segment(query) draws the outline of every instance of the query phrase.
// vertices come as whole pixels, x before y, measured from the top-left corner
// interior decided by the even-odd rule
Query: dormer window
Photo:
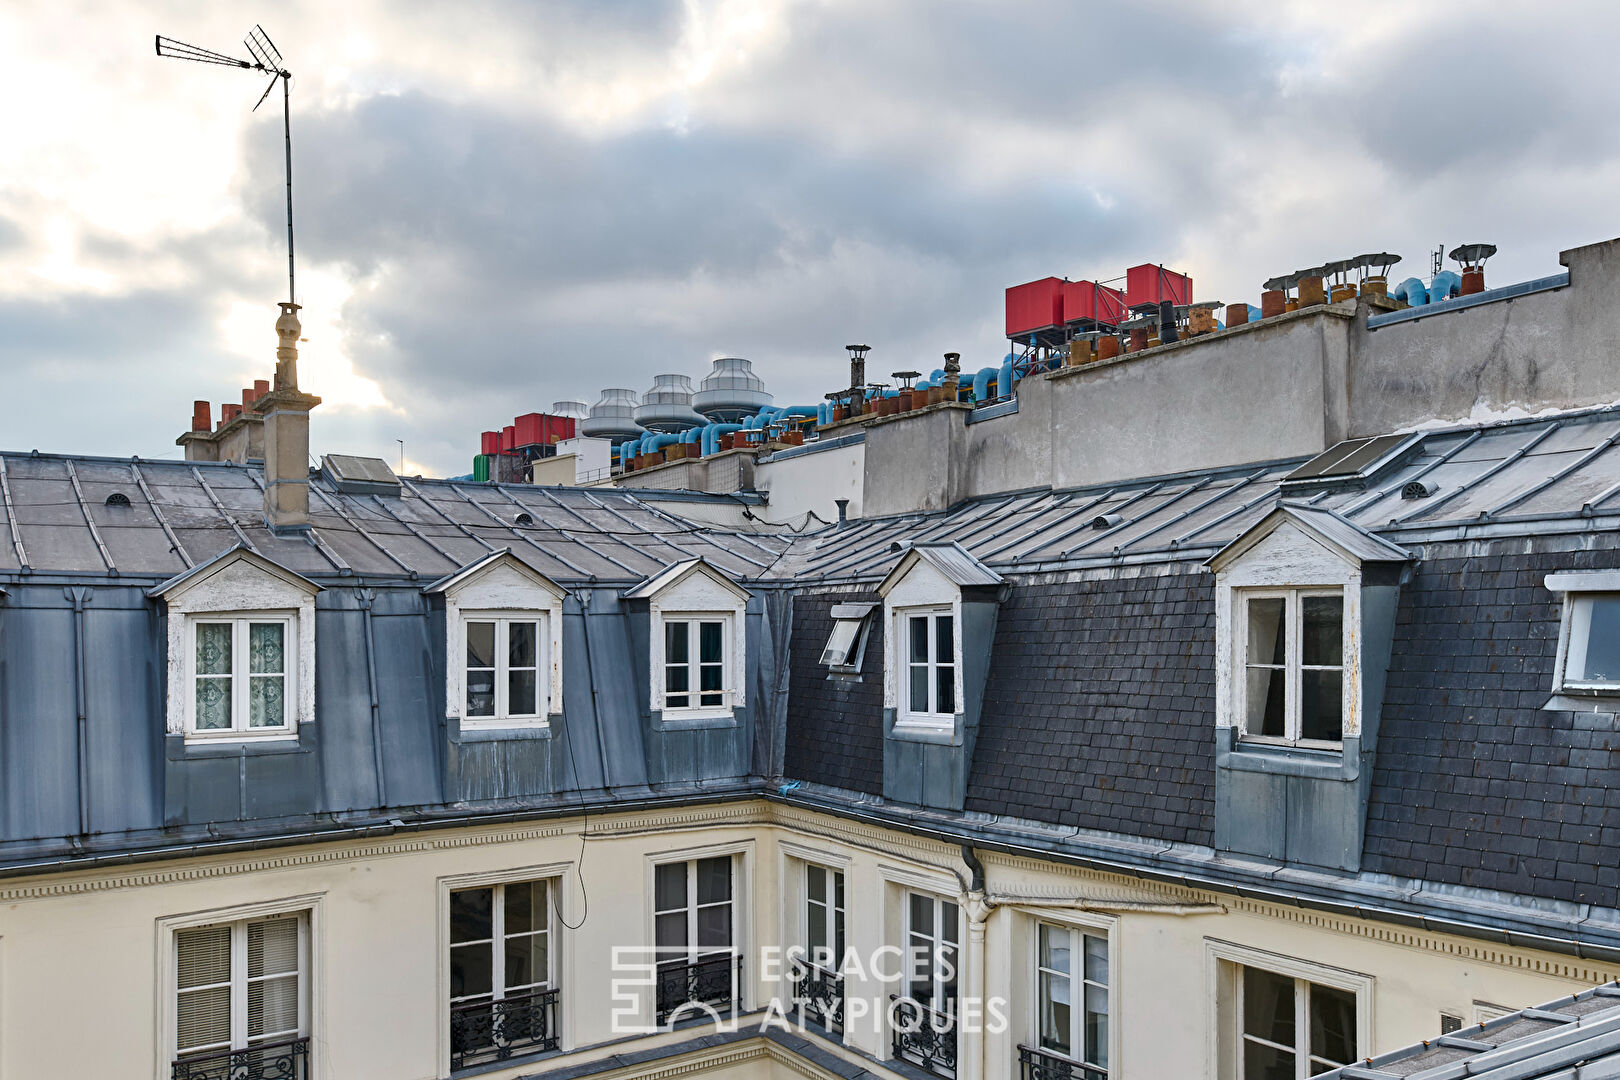
[[[904,638],[907,643],[907,686],[904,716],[919,722],[949,722],[957,712],[956,674],[958,667],[954,613],[950,607],[930,610],[903,609],[900,614],[905,630]]]
[[[191,741],[293,738],[298,734],[299,724],[314,719],[314,597],[321,587],[240,545],[154,588],[149,594],[164,601],[168,618],[168,732]]]
[[[1338,747],[1343,735],[1345,625],[1343,588],[1247,590],[1240,594],[1244,654],[1241,693],[1244,738],[1307,746]]]
[[[695,558],[672,566],[625,593],[625,599],[633,603],[645,602],[649,620],[649,705],[658,725],[730,723],[745,704],[745,614],[749,593],[745,588],[704,561]]]
[[[1620,695],[1620,571],[1554,573],[1546,578],[1546,587],[1565,596],[1554,691],[1575,696],[1603,696]]]
[[[503,548],[424,588],[429,597],[442,598],[446,618],[448,655],[446,698],[447,716],[458,720],[460,729],[546,728],[550,717],[562,713],[561,672],[561,626],[564,589]]]

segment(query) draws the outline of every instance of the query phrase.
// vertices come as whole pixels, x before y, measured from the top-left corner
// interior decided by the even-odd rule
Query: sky
[[[936,367],[950,350],[972,371],[1003,355],[1003,289],[1042,276],[1112,279],[1130,265],[1156,261],[1193,275],[1196,299],[1257,302],[1265,278],[1373,250],[1403,254],[1391,278],[1428,277],[1430,251],[1472,241],[1498,244],[1486,281],[1499,285],[1559,271],[1558,251],[1620,235],[1620,115],[1611,86],[1620,9],[1611,3],[1319,3],[1036,0],[552,0],[140,3],[2,0],[0,13],[0,386],[0,448],[174,458],[194,400],[229,401],[274,369],[276,303],[287,293],[280,93],[252,111],[266,80],[254,73],[156,58],[157,32],[233,55],[260,19],[290,68],[303,388],[324,398],[312,421],[313,450],[381,456],[432,476],[467,473],[481,432],[565,398],[593,402],[605,386],[645,390],[658,372],[703,376],[716,356],[748,356],[780,404],[811,403],[847,382],[846,342],[870,343],[869,375]]]

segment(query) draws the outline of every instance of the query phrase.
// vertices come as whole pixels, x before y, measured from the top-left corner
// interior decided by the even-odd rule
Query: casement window
[[[733,617],[726,613],[680,613],[665,615],[662,620],[663,652],[662,679],[662,709],[667,712],[697,711],[712,712],[731,708],[735,675],[732,660]]]
[[[656,952],[656,1022],[660,1024],[676,1019],[711,1017],[727,1009],[734,1011],[741,1006],[743,978],[742,960],[737,948],[737,914],[734,909],[734,857],[727,855],[660,864],[654,867],[654,929]]]
[[[832,609],[834,624],[820,660],[833,674],[848,675],[859,674],[861,669],[872,620],[871,613],[875,604],[837,604]]]
[[[805,868],[805,943],[811,963],[828,971],[837,971],[841,966],[845,952],[845,879],[844,872],[806,863]]]
[[[308,1075],[308,918],[303,912],[271,917],[187,927],[173,932],[175,985],[172,1076],[182,1080],[242,1075],[303,1077]]]
[[[463,613],[465,707],[461,718],[465,726],[496,726],[508,721],[535,723],[544,721],[550,692],[547,681],[551,635],[546,614],[504,615]]]
[[[955,620],[951,609],[910,610],[899,613],[905,645],[904,703],[906,716],[928,723],[951,723],[957,710],[956,690],[957,680]]]
[[[1241,1036],[1238,1075],[1247,1080],[1299,1080],[1349,1064],[1358,1058],[1357,1036],[1358,1026],[1356,993],[1325,985],[1244,965],[1239,978],[1238,1027]]]
[[[1245,590],[1236,597],[1240,612],[1242,727],[1244,738],[1308,746],[1338,747],[1343,736],[1345,621],[1343,589],[1339,588]]]
[[[1061,1074],[1080,1080],[1107,1080],[1109,1063],[1109,952],[1107,936],[1041,922],[1037,927],[1037,969],[1035,994],[1037,1005],[1037,1047],[1047,1055],[1059,1057],[1071,1067]]]
[[[449,907],[449,1005],[452,1069],[509,1055],[521,1048],[537,1052],[557,1048],[555,957],[553,946],[552,883],[549,879],[499,884],[451,891]]]
[[[1558,661],[1554,691],[1578,695],[1620,695],[1620,571],[1586,571],[1552,574],[1544,580],[1548,589],[1564,594]]]
[[[295,644],[296,619],[291,613],[196,617],[189,619],[190,641],[187,669],[191,692],[187,714],[187,735],[233,737],[288,735],[296,730]]]
[[[958,907],[954,902],[924,893],[908,892],[906,912],[906,993],[914,1001],[940,1014],[954,1014],[959,970]]]

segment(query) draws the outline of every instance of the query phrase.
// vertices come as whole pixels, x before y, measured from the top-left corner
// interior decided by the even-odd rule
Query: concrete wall
[[[837,519],[836,499],[849,499],[847,514],[859,517],[863,505],[865,445],[859,438],[847,441],[829,437],[825,448],[814,443],[766,458],[755,467],[755,486],[769,495],[769,504],[759,513],[770,521],[798,523],[805,513],[813,513],[829,522]]]
[[[1436,1034],[1441,1008],[1472,1021],[1475,1001],[1521,1008],[1613,977],[1620,972],[1545,953],[985,853],[989,892],[1006,897],[975,925],[957,875],[966,873],[955,847],[786,805],[751,802],[555,821],[455,829],[0,881],[0,1077],[168,1077],[163,1045],[169,992],[161,983],[170,920],[287,901],[313,909],[313,1080],[363,1076],[426,1080],[444,1075],[445,890],[475,875],[561,876],[562,916],[579,931],[557,930],[565,1062],[519,1062],[479,1074],[497,1080],[697,1037],[704,1028],[614,1042],[612,948],[652,940],[647,893],[653,860],[730,851],[741,861],[737,885],[739,938],[751,948],[800,940],[803,859],[845,870],[849,944],[868,964],[873,949],[900,943],[905,890],[929,889],[963,904],[963,984],[1009,1002],[1009,1030],[963,1039],[960,1080],[1009,1080],[1017,1075],[1016,1046],[1032,1035],[1033,929],[1040,918],[1083,927],[1110,938],[1114,1041],[1111,1076],[1212,1076],[1229,1034],[1216,1026],[1223,1007],[1215,954],[1234,947],[1365,977],[1366,1053],[1380,1053]],[[888,1033],[852,1008],[846,1041],[868,1055],[888,1057]],[[848,976],[848,999],[881,1004],[897,986],[869,973]],[[83,1009],[86,973],[93,973],[98,997],[117,1005],[97,1012],[88,1038]],[[755,969],[749,1002],[757,1005],[776,988]],[[589,828],[584,872],[588,905],[579,883],[580,828]],[[634,1076],[669,1063],[651,1062],[614,1076]],[[776,1076],[750,1068],[737,1078]]]

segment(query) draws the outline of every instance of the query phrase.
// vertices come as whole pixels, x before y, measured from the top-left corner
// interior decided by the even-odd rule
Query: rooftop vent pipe
[[[865,358],[871,347],[864,344],[852,344],[844,346],[850,354],[850,387],[851,391],[863,389],[866,385]]]
[[[1448,257],[1462,265],[1462,272],[1459,295],[1471,295],[1484,291],[1484,262],[1497,252],[1496,245],[1486,244],[1465,244],[1453,249]]]

